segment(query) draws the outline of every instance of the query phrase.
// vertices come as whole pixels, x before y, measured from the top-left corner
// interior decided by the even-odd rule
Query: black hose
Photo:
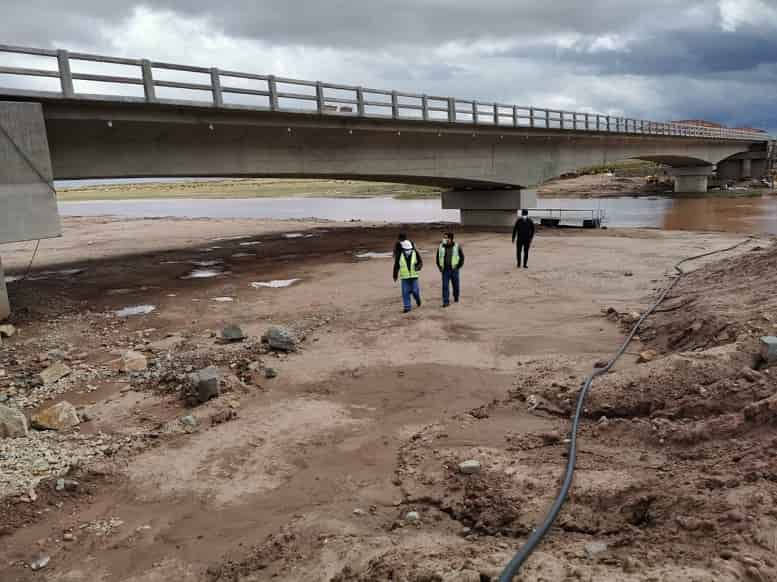
[[[547,533],[556,519],[567,497],[571,487],[575,468],[577,448],[577,433],[581,415],[587,394],[595,378],[608,372],[622,355],[645,319],[651,315],[686,273],[681,267],[684,263],[712,255],[730,251],[750,241],[752,236],[743,241],[726,248],[697,255],[683,259],[674,265],[677,275],[635,324],[617,352],[604,368],[596,369],[591,375],[587,377],[578,395],[575,412],[573,417],[567,462],[564,479],[559,492],[547,515],[541,525],[535,529],[529,538],[507,565],[499,578],[497,582],[512,582],[518,572],[525,561],[536,548]]]

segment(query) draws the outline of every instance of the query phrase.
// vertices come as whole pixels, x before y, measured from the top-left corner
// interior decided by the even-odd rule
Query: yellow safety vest
[[[459,267],[460,261],[459,247],[458,243],[454,243],[451,253],[451,266],[453,270]],[[445,244],[440,244],[438,251],[438,262],[444,269],[445,265],[444,261],[445,257]]]
[[[417,257],[416,250],[413,249],[409,266],[404,252],[400,250],[399,265],[399,275],[400,279],[418,278],[419,276],[418,272],[416,268],[417,264]]]

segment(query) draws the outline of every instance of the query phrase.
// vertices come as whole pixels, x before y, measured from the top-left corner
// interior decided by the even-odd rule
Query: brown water
[[[344,199],[332,198],[262,198],[258,199],[167,199],[59,203],[61,213],[66,216],[111,215],[129,217],[249,218],[282,219],[317,218],[335,220],[353,220],[399,222],[433,222],[437,221],[458,222],[460,213],[455,210],[441,210],[439,199],[399,200],[391,198]],[[709,230],[748,233],[777,234],[777,196],[730,198],[715,197],[703,198],[684,198],[662,197],[639,198],[627,197],[600,199],[539,199],[539,208],[599,209],[605,212],[605,224],[612,227],[650,227],[677,230]]]

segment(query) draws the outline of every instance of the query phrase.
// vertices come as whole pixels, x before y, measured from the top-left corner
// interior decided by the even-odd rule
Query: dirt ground
[[[457,236],[465,251],[462,302],[443,310],[433,254],[441,227],[415,226],[407,232],[424,251],[423,306],[404,316],[388,258],[359,255],[391,251],[397,227],[324,223],[208,220],[66,219],[66,237],[43,242],[30,279],[9,283],[17,333],[0,347],[0,395],[27,414],[65,399],[78,407],[82,423],[73,433],[31,431],[29,437],[0,440],[0,581],[238,581],[402,582],[492,581],[542,516],[556,492],[565,461],[569,411],[581,382],[595,363],[612,356],[631,318],[650,303],[678,259],[744,241],[743,235],[635,230],[538,230],[528,270],[517,269],[508,233],[461,229]],[[595,384],[585,411],[575,485],[559,521],[518,580],[526,581],[720,581],[777,579],[776,373],[756,364],[757,338],[776,329],[777,247],[762,237],[720,256],[698,261],[610,374]],[[215,365],[223,378],[221,396],[194,407],[186,397],[188,372]],[[259,338],[273,325],[286,326],[299,341],[298,352],[271,351]],[[34,245],[26,243],[2,249],[8,276],[23,273]],[[148,357],[147,371],[119,372],[111,362],[131,348]],[[40,385],[35,375],[59,359],[72,371],[53,385]],[[242,342],[222,343],[217,336],[227,324],[238,324],[248,337]],[[116,311],[141,304],[156,308],[145,316],[117,317]],[[479,460],[482,470],[468,476],[457,469],[464,460]],[[253,287],[251,283],[294,280],[288,287]],[[194,270],[216,270],[213,278],[187,278]],[[638,364],[638,354],[650,347],[657,357]],[[36,572],[29,566],[43,556],[50,561]],[[57,488],[62,477],[76,484]]]

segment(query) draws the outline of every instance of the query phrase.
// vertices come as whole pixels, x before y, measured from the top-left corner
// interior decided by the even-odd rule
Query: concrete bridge
[[[765,170],[768,136],[758,132],[658,122],[582,112],[573,112],[280,78],[274,76],[104,56],[0,45],[0,243],[59,236],[60,230],[53,179],[160,177],[298,177],[373,180],[445,187],[443,207],[460,209],[463,224],[510,224],[518,208],[536,206],[535,186],[577,168],[631,159],[660,162],[673,168],[676,191],[706,192],[707,180],[717,166],[729,176],[760,174]],[[8,312],[0,266],[0,319]],[[122,75],[105,73],[106,66],[121,69]],[[36,67],[19,66],[24,59],[33,59]],[[21,86],[12,87],[9,79],[22,79]]]

